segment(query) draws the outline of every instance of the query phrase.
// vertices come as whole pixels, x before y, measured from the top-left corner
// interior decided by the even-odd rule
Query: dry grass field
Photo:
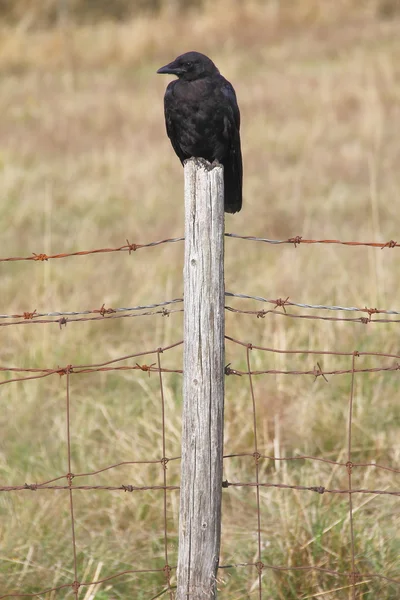
[[[168,78],[155,75],[156,69],[187,49],[208,53],[235,87],[241,109],[244,168],[244,206],[241,214],[226,216],[226,231],[275,239],[294,237],[386,242],[399,239],[400,141],[400,14],[396,1],[349,1],[240,2],[216,0],[197,13],[141,15],[124,22],[101,21],[80,26],[71,18],[52,28],[31,27],[29,19],[0,28],[0,257],[71,252],[179,237],[183,232],[183,172],[165,134],[162,100]],[[314,304],[400,309],[398,286],[400,275],[399,249],[317,245],[271,245],[226,238],[226,291]],[[75,311],[156,303],[182,296],[182,242],[128,252],[80,256],[50,261],[1,262],[1,313]],[[159,381],[156,374],[125,371],[70,376],[72,473],[87,473],[123,461],[159,459],[162,455]],[[254,376],[259,452],[282,457],[310,455],[342,462],[347,461],[347,427],[351,375],[318,376],[271,375]],[[163,568],[164,562],[162,492],[74,492],[79,581],[96,581],[123,570]],[[0,495],[0,599],[13,592],[33,594],[74,580],[68,493],[64,491],[20,491]],[[1,328],[0,367],[38,368],[92,364],[172,344],[182,338],[182,313],[163,316],[56,324],[5,326]],[[65,377],[54,376],[0,386],[0,479],[3,486],[46,481],[67,473],[65,398]],[[266,488],[261,490],[262,561],[267,565],[319,567],[346,572],[351,570],[348,496]],[[264,317],[227,313],[227,335],[271,348],[350,352],[355,350],[399,354],[398,316],[389,324]],[[354,392],[352,460],[400,468],[400,389],[398,371],[356,374]],[[356,570],[400,580],[399,496],[355,494],[353,500]],[[258,561],[255,489],[230,488],[224,492],[221,564]],[[318,572],[263,570],[263,598],[273,600],[354,599],[349,579]],[[308,460],[280,462],[262,459],[259,478],[266,482],[347,489],[346,469]],[[225,450],[228,454],[254,451],[251,397],[247,377],[227,377]],[[152,600],[166,588],[163,574],[126,575],[79,591],[80,600]],[[351,369],[351,357],[274,354],[252,350],[252,369],[312,370],[317,360],[325,370]],[[79,481],[89,485],[162,485],[160,465],[127,465]],[[181,375],[164,375],[167,457],[180,455]],[[223,600],[259,599],[256,569],[241,567],[220,572],[219,597]],[[368,467],[353,470],[353,487],[398,492],[399,473]],[[372,576],[357,586],[357,598],[387,600],[400,598],[400,586]],[[254,462],[249,457],[226,460],[224,479],[245,482],[254,481]],[[169,562],[177,564],[178,492],[168,492]],[[226,360],[233,368],[246,370],[246,351],[227,343]],[[359,368],[392,366],[395,358],[357,358]],[[181,368],[181,347],[162,356],[164,367]],[[256,302],[229,298],[227,305],[245,309],[273,308]],[[361,313],[329,313],[292,308],[292,313],[357,318]],[[75,598],[72,588],[35,597],[45,600]],[[179,460],[168,464],[168,483],[179,483]],[[15,377],[5,370],[0,381]]]

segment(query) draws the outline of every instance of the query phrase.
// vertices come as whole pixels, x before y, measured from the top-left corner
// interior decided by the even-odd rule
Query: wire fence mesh
[[[372,582],[391,587],[387,597],[397,597],[400,591],[400,575],[391,568],[387,571],[368,568],[357,546],[354,497],[400,498],[400,488],[395,488],[400,472],[398,465],[384,464],[370,460],[359,460],[363,451],[354,447],[355,380],[365,374],[393,374],[400,369],[400,353],[353,350],[342,351],[301,348],[273,348],[234,338],[229,331],[226,337],[227,359],[232,358],[225,368],[225,375],[235,388],[245,388],[249,410],[246,414],[251,421],[251,441],[247,440],[241,449],[227,440],[225,445],[224,470],[226,477],[222,483],[225,495],[245,488],[255,495],[253,509],[246,516],[248,539],[244,545],[251,548],[252,560],[240,550],[224,549],[224,532],[222,536],[221,577],[220,588],[223,596],[225,572],[245,572],[243,588],[250,597],[267,598],[266,573],[290,574],[296,572],[303,576],[320,574],[335,579],[335,586],[326,586],[322,592],[303,597],[347,597],[355,599]],[[165,356],[183,345],[182,339],[171,344],[133,353],[95,364],[72,364],[38,368],[0,365],[0,387],[53,377],[64,380],[64,397],[62,417],[66,433],[65,470],[43,481],[3,483],[0,492],[44,494],[59,491],[68,496],[72,577],[64,576],[65,582],[51,587],[24,589],[11,586],[0,590],[0,599],[26,597],[58,598],[72,596],[77,600],[85,593],[85,599],[95,598],[101,586],[122,578],[144,574],[163,576],[157,594],[141,598],[174,597],[176,563],[171,557],[171,538],[176,539],[176,527],[169,522],[172,509],[171,494],[179,492],[179,487],[169,475],[169,465],[179,464],[180,456],[168,456],[168,413],[165,399],[164,378],[170,374],[183,375],[179,363],[173,368],[165,366]],[[107,464],[96,470],[76,472],[72,447],[74,395],[71,391],[71,380],[86,374],[97,375],[102,372],[140,374],[158,379],[158,403],[161,443],[152,457]],[[265,454],[260,438],[260,412],[268,407],[268,401],[261,406],[256,382],[266,377],[301,376],[329,383],[333,375],[350,377],[349,389],[341,393],[340,402],[345,397],[346,425],[343,429],[344,458],[333,458],[302,453],[286,456],[278,443],[275,454]],[[105,493],[112,492],[135,494],[150,491],[155,502],[160,500],[162,519],[162,565],[158,560],[144,568],[116,570],[106,577],[87,578],[81,567],[76,532],[81,523],[76,508],[76,496],[80,491]],[[312,493],[318,497],[337,496],[346,506],[349,534],[342,551],[347,569],[333,568],[339,562],[333,551],[323,545],[323,553],[306,564],[299,564],[295,556],[288,557],[287,564],[275,564],[271,547],[275,542],[265,532],[269,515],[264,509],[271,498],[264,495],[270,491]],[[298,303],[286,298],[269,299],[228,291],[225,296],[238,302],[245,300],[274,305],[270,310],[248,310],[239,306],[226,306],[226,313],[263,319],[269,315],[289,318],[362,323],[398,323],[399,310]],[[75,311],[40,311],[28,306],[25,312],[0,315],[0,326],[56,323],[61,328],[74,321],[100,321],[132,317],[167,316],[183,312],[183,297],[161,302],[128,307],[105,307]],[[41,253],[30,256],[2,258],[0,262],[42,261],[110,252],[131,252],[168,243],[180,242],[184,238],[175,238],[142,244],[128,244],[118,247],[48,255]],[[338,480],[343,484],[338,486],[317,481],[311,485],[294,481],[290,482],[290,471],[283,479],[280,464],[327,464],[335,475],[327,475],[326,481]],[[341,244],[349,246],[369,246],[379,249],[400,247],[396,242],[342,242],[338,240],[305,240],[298,236],[284,241],[226,234],[230,237],[270,244]],[[123,466],[133,467],[130,476],[116,485],[96,485],[96,475],[117,470]],[[390,476],[385,490],[362,484],[371,470],[387,472]],[[157,477],[141,485],[133,485],[137,472],[144,464],[157,467]],[[275,355],[299,359],[301,367],[269,368]],[[360,312],[366,315],[359,317],[327,316],[310,312]],[[336,367],[323,366],[322,361],[330,358],[341,361]],[[245,470],[237,468],[238,461],[245,462]],[[308,314],[288,312],[304,308]],[[242,481],[236,473],[247,474]],[[382,313],[386,318],[375,318]],[[231,402],[228,389],[227,402]],[[5,510],[2,517],[7,521]]]

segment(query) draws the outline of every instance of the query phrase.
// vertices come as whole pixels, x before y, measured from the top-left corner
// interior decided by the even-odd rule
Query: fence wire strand
[[[395,248],[400,246],[400,244],[393,240],[389,240],[388,242],[372,242],[350,241],[344,241],[333,239],[306,239],[299,235],[283,240],[277,240],[252,236],[247,236],[231,233],[225,233],[226,237],[242,240],[260,242],[275,245],[282,245],[286,244],[293,245],[295,248],[301,244],[311,245],[312,244],[337,245],[341,245],[355,247],[369,247],[381,249],[388,248]]]
[[[352,432],[353,410],[354,385],[355,371],[355,354],[353,354],[352,361],[352,369],[349,404],[348,425],[348,460],[346,465],[348,476],[348,483],[349,495],[348,499],[349,503],[350,540],[351,542],[351,567],[352,594],[353,600],[355,600],[356,588],[355,551],[354,527],[353,520],[352,488],[352,458],[351,454],[352,446]]]
[[[132,243],[126,238],[126,244],[117,247],[109,248],[99,248],[88,250],[82,250],[71,252],[65,252],[53,254],[48,254],[44,252],[37,253],[33,252],[29,256],[6,257],[0,258],[0,262],[10,262],[23,261],[44,262],[53,259],[58,259],[107,253],[127,252],[130,254],[144,248],[150,248],[164,244],[180,242],[184,241],[184,237],[177,237],[160,240],[147,243]],[[336,244],[355,247],[360,246],[370,247],[383,249],[386,248],[395,248],[400,246],[396,241],[390,240],[387,242],[370,242],[346,241],[323,239],[318,240],[310,239],[306,239],[299,235],[283,240],[276,240],[252,236],[245,236],[233,233],[225,233],[225,237],[243,240],[260,242],[275,245],[289,244],[294,246],[295,248],[301,244]]]

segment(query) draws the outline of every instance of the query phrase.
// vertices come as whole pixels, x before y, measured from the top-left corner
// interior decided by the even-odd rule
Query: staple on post
[[[223,166],[212,165],[201,159],[191,159],[185,163],[185,253],[184,276],[184,376],[182,430],[182,453],[177,600],[216,599],[216,575],[219,562],[221,518],[223,443],[224,383],[224,201]]]

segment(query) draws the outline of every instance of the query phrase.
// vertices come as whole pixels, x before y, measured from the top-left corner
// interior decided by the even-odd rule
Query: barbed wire
[[[268,299],[257,296],[229,292],[225,292],[225,297],[230,297],[260,301],[274,305],[274,309],[266,310],[246,310],[225,305],[225,310],[235,313],[251,315],[262,318],[270,314],[294,318],[331,321],[354,322],[365,324],[374,323],[399,323],[400,319],[373,319],[372,314],[400,315],[400,311],[389,309],[368,308],[305,304],[292,302],[287,298]],[[165,309],[169,305],[183,303],[183,298],[177,298],[167,301],[130,307],[122,307],[114,308],[103,305],[97,309],[87,309],[79,311],[63,311],[39,312],[35,309],[14,314],[0,314],[0,319],[11,320],[4,323],[0,323],[0,327],[15,325],[38,323],[48,324],[57,323],[61,328],[71,322],[96,321],[125,318],[162,315],[167,316],[179,312],[183,312],[184,309]],[[368,317],[347,318],[343,317],[329,317],[318,315],[308,315],[288,313],[285,306],[292,306],[314,310],[345,311],[349,312],[353,311],[367,313]],[[136,314],[119,314],[123,313],[135,313],[142,310],[160,308],[162,310],[143,312]],[[76,316],[93,314],[100,315],[93,317],[73,318]],[[56,317],[47,320],[43,317]],[[275,309],[282,308],[283,312]],[[21,319],[16,321],[10,319]]]
[[[126,244],[116,247],[109,247],[86,250],[48,254],[44,252],[34,253],[28,256],[6,257],[0,258],[0,262],[32,261],[37,262],[44,262],[53,259],[59,259],[71,257],[105,253],[126,252],[132,253],[144,248],[148,248],[168,243],[184,242],[185,237],[176,237],[145,243],[132,243],[126,238]],[[374,242],[344,241],[332,239],[306,239],[299,235],[282,240],[277,240],[252,236],[248,236],[232,233],[224,233],[225,237],[234,238],[243,240],[260,242],[275,245],[290,244],[296,247],[301,244],[337,244],[352,247],[363,246],[383,249],[399,247],[400,244],[393,240],[386,242]]]
[[[179,346],[183,344],[183,341],[179,341],[163,348],[159,348],[152,350],[136,353],[94,365],[74,365],[70,364],[64,367],[50,368],[51,369],[41,368],[0,367],[0,372],[29,373],[34,373],[34,375],[27,377],[13,378],[0,381],[0,385],[4,385],[8,383],[24,381],[48,377],[56,374],[60,376],[75,374],[81,374],[98,372],[119,371],[146,371],[149,375],[153,372],[162,373],[175,373],[182,374],[182,369],[175,369],[163,368],[156,366],[156,363],[149,364],[140,364],[117,366],[109,366],[115,363],[131,359],[145,356],[158,355],[166,351]]]
[[[391,358],[400,358],[400,354],[387,353],[367,351],[359,351],[355,350],[350,352],[340,351],[319,350],[297,349],[281,349],[262,346],[233,338],[232,336],[226,335],[225,339],[243,347],[248,348],[251,350],[257,350],[280,354],[303,354],[310,355],[345,356],[350,357],[354,356],[358,357],[367,356],[371,356]]]
[[[4,323],[0,323],[0,327],[5,327],[13,325],[26,325],[51,324],[55,323],[59,325],[60,330],[69,323],[80,322],[103,321],[114,319],[122,319],[161,315],[163,317],[167,317],[175,313],[183,312],[183,309],[167,309],[163,308],[162,310],[132,314],[133,313],[126,314],[106,315],[95,317],[89,317],[71,318],[63,317],[55,319],[24,320],[20,321],[11,321]]]
[[[364,312],[370,315],[375,314],[379,314],[400,315],[400,311],[396,310],[371,308],[366,307],[362,308],[356,307],[352,307],[308,304],[290,301],[288,296],[285,300],[281,298],[275,299],[267,299],[259,296],[255,296],[239,293],[225,292],[225,296],[246,299],[255,300],[259,302],[274,304],[276,308],[281,306],[284,310],[286,306],[295,306],[301,308],[316,310],[345,311]]]
[[[258,562],[256,563],[239,563],[219,566],[219,569],[225,569],[243,567],[254,567],[258,569],[267,569],[279,571],[315,571],[324,573],[335,576],[353,578],[355,573],[349,572],[343,572],[322,567],[316,566],[276,566]],[[376,578],[388,581],[397,585],[400,585],[400,580],[399,580],[375,573],[363,573],[357,572],[357,578]]]
[[[137,486],[129,484],[122,484],[117,486],[105,485],[60,485],[32,484],[24,483],[23,485],[7,486],[0,486],[0,492],[25,491],[54,490],[72,490],[90,490],[121,491],[128,492],[158,490],[173,491],[179,490],[181,486],[169,485],[159,485]],[[226,480],[222,482],[222,487],[226,488],[230,487],[273,488],[315,492],[319,494],[361,494],[384,495],[400,496],[400,490],[392,490],[392,491],[363,488],[355,489],[343,489],[327,488],[323,486],[304,486],[295,484],[291,485],[289,484],[262,482],[234,482]],[[74,479],[75,474],[71,473],[64,477]],[[144,460],[141,464],[146,464]]]
[[[316,320],[324,321],[358,323],[366,325],[373,323],[384,324],[399,323],[400,319],[376,319],[372,318],[371,313],[369,317],[331,317],[319,315],[300,314],[288,313],[286,310],[283,312],[279,310],[272,309],[266,310],[245,310],[236,308],[229,306],[225,306],[225,310],[229,312],[246,315],[251,315],[263,320],[267,315],[280,316],[297,319]],[[373,309],[365,309],[367,313]]]
[[[0,372],[13,373],[31,373],[35,374],[27,377],[12,378],[0,381],[0,386],[9,383],[38,379],[54,375],[75,375],[99,372],[118,371],[143,371],[149,374],[154,373],[168,373],[183,374],[183,369],[160,368],[155,363],[149,364],[142,364],[111,366],[116,363],[144,356],[159,355],[159,354],[183,344],[183,339],[164,348],[160,348],[129,355],[94,365],[76,365],[70,364],[64,367],[50,368],[36,368],[0,366]],[[343,352],[319,350],[284,350],[265,347],[241,341],[226,335],[225,339],[249,349],[281,354],[295,354],[335,356],[349,356],[362,357],[362,356],[391,358],[400,360],[400,355],[389,353],[355,351],[351,352]],[[312,375],[315,379],[321,376],[326,379],[326,375],[340,375],[352,373],[353,369],[335,369],[323,370],[318,363],[312,369],[298,370],[283,370],[271,369],[247,371],[233,368],[229,364],[225,368],[225,375],[238,375],[236,376],[275,374],[302,375]],[[400,362],[389,365],[382,365],[378,367],[354,368],[354,373],[371,373],[400,370]]]
[[[277,457],[275,456],[262,454],[258,452],[248,453],[250,452],[239,452],[241,453],[236,453],[224,455],[224,460],[230,458],[250,457],[258,461],[264,459],[274,461],[285,461],[306,460],[317,461],[341,467],[348,467],[348,462],[336,461],[320,457],[308,455],[300,455],[285,457]],[[400,474],[400,469],[381,465],[375,462],[360,463],[352,462],[351,464],[352,468],[363,467],[374,467],[378,469],[388,470],[389,471]]]
[[[106,308],[104,302],[100,309],[89,309],[78,311],[59,311],[38,313],[36,309],[33,311],[27,311],[20,314],[0,314],[0,319],[22,318],[26,320],[30,320],[44,317],[75,316],[80,315],[95,314],[97,313],[103,316],[114,313],[125,312],[129,312],[162,307],[172,304],[181,303],[183,302],[183,298],[179,298],[158,303],[148,304],[131,307]]]
[[[130,254],[144,248],[149,248],[169,243],[176,243],[184,240],[183,236],[176,238],[170,238],[142,244],[138,243],[130,243],[128,239],[125,244],[121,246],[112,248],[100,248],[89,250],[85,250],[63,253],[49,254],[32,252],[32,255],[21,257],[12,257],[0,258],[0,262],[10,262],[25,261],[44,262],[53,259],[59,259],[78,256],[83,256],[96,254],[122,252],[127,252]]]
[[[306,239],[299,235],[283,240],[278,240],[251,236],[247,236],[231,233],[225,233],[226,237],[234,238],[242,240],[260,242],[274,245],[291,244],[295,247],[301,244],[318,244],[343,245],[353,247],[361,247],[359,246],[378,248],[382,249],[399,247],[400,244],[393,240],[386,242],[371,242],[349,241],[343,241],[335,239]]]
[[[321,495],[325,493],[334,494],[362,494],[387,495],[400,496],[400,490],[389,491],[383,490],[361,489],[353,489],[350,487],[347,489],[341,489],[327,488],[323,486],[310,486],[294,485],[278,483],[261,482],[257,481],[253,482],[231,482],[227,480],[223,483],[223,487],[252,487],[259,488],[261,487],[268,488],[287,489],[303,491],[310,491],[315,492]]]
[[[0,315],[0,318],[7,319],[18,318],[22,320],[8,321],[4,323],[0,323],[0,327],[5,327],[15,325],[40,324],[48,324],[55,323],[59,325],[60,329],[70,323],[75,322],[106,321],[110,319],[121,319],[160,315],[164,317],[167,317],[174,313],[183,312],[183,309],[168,309],[164,306],[183,302],[183,299],[176,299],[156,304],[152,304],[127,308],[106,308],[104,303],[100,309],[77,311],[59,312],[39,313],[35,310],[13,315]],[[137,313],[136,311],[155,307],[161,307],[161,310],[143,312]],[[83,317],[75,318],[68,315],[86,315],[88,314],[97,314],[100,316],[90,317]],[[48,319],[42,318],[49,316],[61,317]],[[127,312],[129,314],[118,314]]]

